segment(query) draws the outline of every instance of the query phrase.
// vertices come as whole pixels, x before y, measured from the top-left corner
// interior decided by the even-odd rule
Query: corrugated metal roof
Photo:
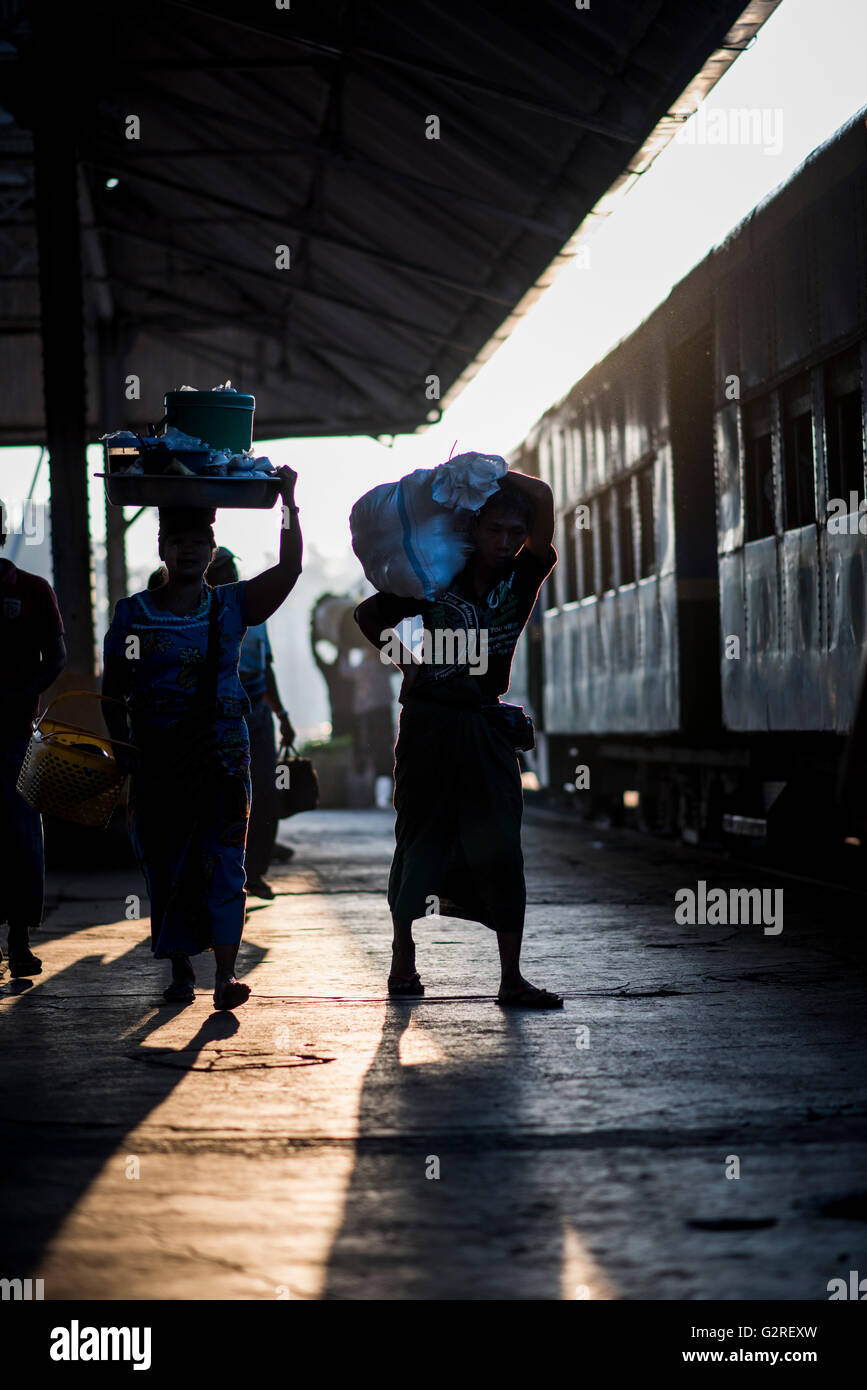
[[[708,90],[779,0],[636,0],[579,9],[560,0],[515,3],[294,0],[289,8],[236,0],[127,3],[75,7],[81,47],[73,56],[80,109],[58,115],[77,124],[89,356],[88,428],[92,437],[116,423],[144,425],[159,419],[163,392],[186,382],[204,389],[226,379],[257,396],[256,436],[405,432],[417,429],[465,384],[575,249],[576,241],[640,173],[676,127],[670,112]],[[0,374],[9,389],[0,443],[41,441],[44,435],[31,137],[34,104],[50,98],[32,55],[29,5],[4,0],[2,56],[7,117],[0,126],[0,194],[4,207]],[[141,401],[126,401],[121,387],[129,373],[141,378]],[[110,324],[114,355],[107,368],[99,323]],[[289,268],[276,268],[279,246],[288,247]]]

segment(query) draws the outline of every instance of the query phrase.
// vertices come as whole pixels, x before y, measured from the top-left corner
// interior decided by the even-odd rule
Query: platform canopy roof
[[[151,0],[60,8],[75,19],[73,52],[57,53],[66,29],[52,31],[52,6],[30,4],[1,0],[0,201],[3,210],[0,315],[0,378],[5,383],[0,443],[42,442],[44,435],[38,252],[34,216],[34,120],[51,96],[51,63],[70,64],[75,77],[55,119],[75,125],[88,363],[88,435],[93,438],[110,426],[157,423],[164,391],[185,383],[204,389],[226,381],[257,396],[256,437],[412,432],[433,418],[474,374],[598,218],[645,168],[677,127],[672,112],[696,104],[749,41],[779,0],[619,0],[582,9],[566,0],[290,0]],[[130,375],[141,381],[141,399],[127,399],[122,385]],[[66,236],[68,209],[58,208],[57,238]]]

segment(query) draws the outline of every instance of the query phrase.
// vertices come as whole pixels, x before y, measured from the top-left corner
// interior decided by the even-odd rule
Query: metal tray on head
[[[134,475],[128,476],[98,473],[93,476],[103,478],[107,497],[113,505],[132,506],[264,509],[272,508],[279,495],[280,479],[262,478],[219,478]]]

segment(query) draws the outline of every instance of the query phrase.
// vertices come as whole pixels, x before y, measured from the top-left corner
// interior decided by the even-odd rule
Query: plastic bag
[[[230,379],[224,384],[216,386],[210,389],[213,391],[228,391],[236,394],[236,388],[232,387]],[[182,392],[187,391],[198,392],[199,388],[187,384],[183,384],[177,389]]]
[[[353,549],[361,563],[367,580],[379,591],[406,597],[430,599],[449,585],[463,567],[473,545],[467,534],[469,519],[497,489],[498,480],[509,470],[506,461],[499,456],[472,453],[462,454],[433,469],[419,469],[392,484],[381,484],[356,501],[350,516]]]
[[[173,426],[167,426],[162,434],[152,437],[171,451],[184,451],[207,452],[211,449],[209,445],[196,437],[186,434]]]

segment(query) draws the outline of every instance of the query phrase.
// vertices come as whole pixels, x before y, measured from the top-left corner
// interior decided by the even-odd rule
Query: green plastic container
[[[202,440],[213,448],[242,452],[251,448],[252,444],[255,396],[228,391],[177,391],[165,394],[166,425]]]

